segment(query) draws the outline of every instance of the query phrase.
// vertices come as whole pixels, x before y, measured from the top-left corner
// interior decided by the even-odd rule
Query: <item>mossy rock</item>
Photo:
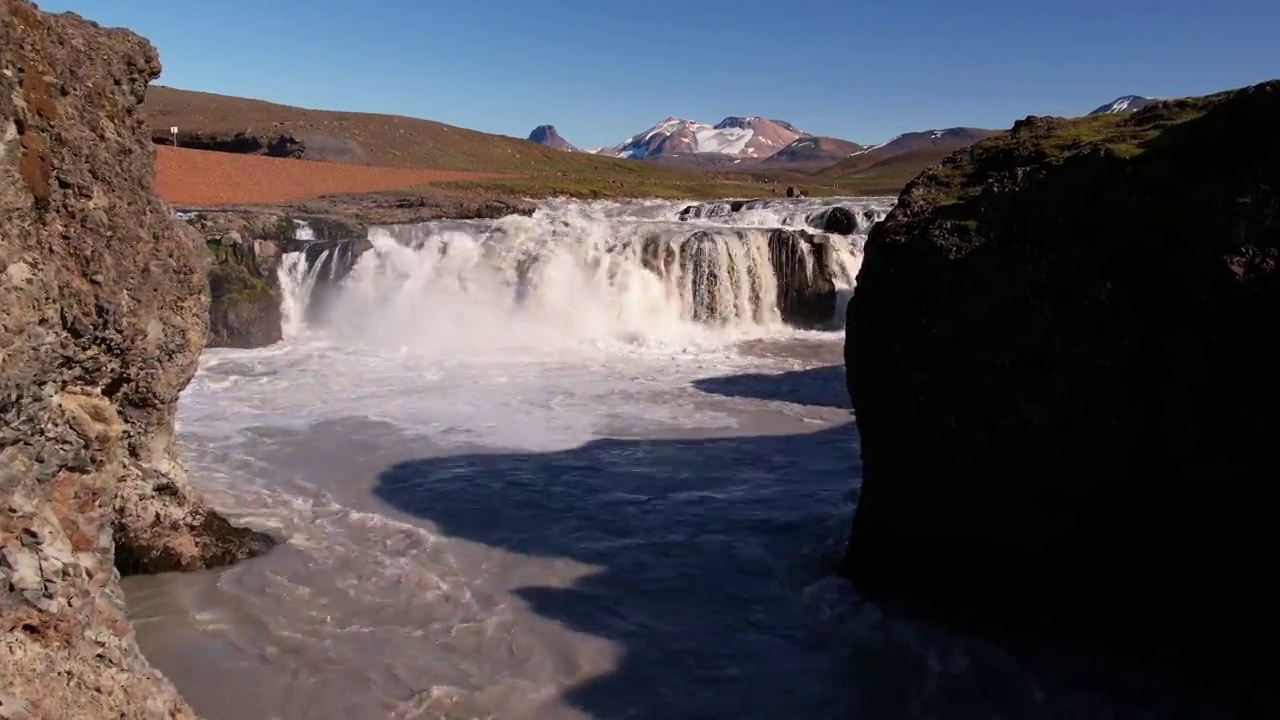
[[[275,280],[274,273],[264,273],[254,252],[252,243],[212,240],[205,242],[211,259],[208,275],[211,301],[209,315],[209,347],[258,347],[278,342],[281,338],[281,292]]]

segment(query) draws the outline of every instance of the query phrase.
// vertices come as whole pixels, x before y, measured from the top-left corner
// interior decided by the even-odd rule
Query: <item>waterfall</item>
[[[618,203],[553,203],[531,216],[478,221],[447,221],[370,229],[366,253],[347,243],[287,254],[279,275],[285,298],[286,338],[310,325],[335,337],[443,352],[619,341],[688,342],[708,333],[752,334],[794,326],[827,327],[843,312],[837,299],[852,287],[861,259],[862,233],[845,236],[819,232],[803,223],[825,207],[803,202],[757,201],[723,213],[718,210],[691,220],[675,203],[660,209],[647,202],[630,214]],[[883,201],[850,201],[856,217],[883,216]]]

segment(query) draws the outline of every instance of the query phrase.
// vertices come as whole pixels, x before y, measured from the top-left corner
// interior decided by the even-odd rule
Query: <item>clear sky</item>
[[[613,0],[215,0],[36,0],[47,11],[72,10],[103,24],[133,28],[158,46],[164,68],[160,84],[318,108],[395,113],[524,138],[536,124],[553,123],[567,140],[584,148],[615,144],[670,115],[715,123],[727,115],[759,115],[787,120],[808,132],[874,144],[906,131],[956,126],[1006,127],[1027,114],[1075,116],[1124,94],[1160,96],[1200,94],[1280,77],[1280,0],[884,0],[873,5],[852,0],[696,0],[648,3]]]

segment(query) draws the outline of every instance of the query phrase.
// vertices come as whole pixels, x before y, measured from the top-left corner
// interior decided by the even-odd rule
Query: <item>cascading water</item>
[[[852,287],[860,263],[862,235],[842,236],[802,226],[802,221],[837,205],[862,218],[882,217],[889,203],[875,200],[836,203],[759,201],[736,212],[718,210],[680,221],[680,205],[669,203],[551,203],[530,217],[513,216],[494,221],[456,221],[371,229],[371,249],[353,262],[339,263],[327,254],[289,257],[280,270],[290,334],[301,330],[304,319],[317,331],[352,341],[438,352],[621,342],[653,344],[715,342],[778,330],[781,325],[821,326],[839,318],[838,297]],[[350,265],[350,273],[335,278],[335,268]]]
[[[226,514],[285,541],[275,552],[220,572],[127,578],[129,607],[142,649],[208,720],[391,718],[578,720],[586,718],[876,718],[1107,717],[1115,713],[1082,697],[1073,679],[1056,683],[971,643],[881,615],[832,574],[847,537],[859,454],[844,387],[839,333],[802,330],[829,321],[856,278],[863,233],[890,201],[767,200],[700,213],[669,202],[597,203],[550,202],[535,216],[382,228],[364,238],[306,237],[281,265],[286,340],[266,349],[209,349],[179,405],[178,438],[194,482]]]

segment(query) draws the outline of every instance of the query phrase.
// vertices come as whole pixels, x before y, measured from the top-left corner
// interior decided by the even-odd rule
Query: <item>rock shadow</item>
[[[554,453],[475,453],[410,460],[384,470],[373,492],[396,509],[432,523],[442,534],[533,557],[568,558],[601,568],[568,587],[525,586],[512,591],[534,612],[571,630],[610,640],[621,652],[616,667],[604,675],[564,690],[561,701],[599,720],[638,718],[982,718],[1054,718],[1099,717],[1127,709],[1165,705],[1127,687],[1102,689],[1097,682],[1031,668],[990,645],[947,634],[928,626],[888,618],[834,574],[844,549],[861,470],[857,435],[851,422],[805,434],[679,439],[606,439]],[[769,391],[764,376],[748,375],[704,381],[708,392],[837,406],[843,392],[835,367],[771,376],[785,390]],[[1165,717],[1190,717],[1177,707]]]
[[[787,402],[805,405],[846,409],[852,410],[845,381],[845,370],[843,365],[831,365],[822,367],[773,374],[765,373],[747,373],[696,380],[693,385],[703,392],[722,396]]]
[[[600,440],[571,450],[541,454],[473,454],[415,460],[393,466],[383,473],[374,494],[397,508],[433,523],[443,534],[526,555],[564,557],[604,568],[569,587],[525,587],[514,591],[532,610],[573,630],[612,640],[624,655],[609,675],[568,690],[563,700],[597,718],[730,718],[829,717],[829,710],[844,704],[839,698],[846,671],[831,638],[823,633],[821,601],[811,588],[823,582],[845,584],[834,578],[852,511],[849,488],[859,462],[854,432],[843,426],[805,435],[678,440]]]

